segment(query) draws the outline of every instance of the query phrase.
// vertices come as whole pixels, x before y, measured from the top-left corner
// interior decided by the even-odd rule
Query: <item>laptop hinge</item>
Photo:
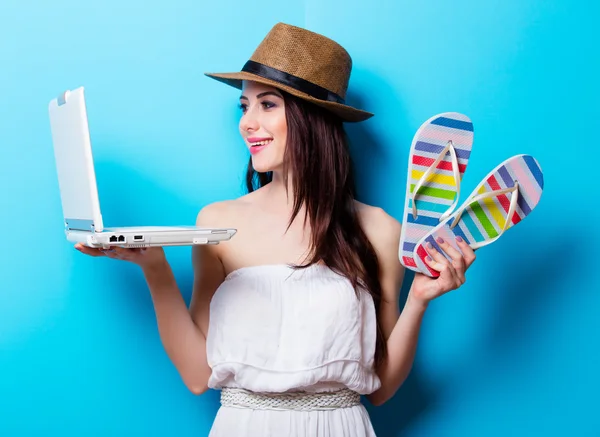
[[[95,232],[95,226],[93,220],[85,219],[65,219],[65,231],[88,231]]]

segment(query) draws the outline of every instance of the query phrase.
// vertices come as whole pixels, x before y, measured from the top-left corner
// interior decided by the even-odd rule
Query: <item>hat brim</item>
[[[234,73],[204,73],[209,77],[238,89],[242,89],[242,81],[247,80],[261,83],[281,89],[295,96],[325,108],[339,116],[343,120],[349,122],[360,122],[370,118],[375,114],[346,105],[335,102],[326,101],[315,98],[307,94],[273,80],[267,79],[251,73],[243,72],[236,72]]]

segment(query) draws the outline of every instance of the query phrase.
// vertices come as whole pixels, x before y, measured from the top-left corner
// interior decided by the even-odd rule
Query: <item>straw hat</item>
[[[242,90],[242,80],[251,80],[275,87],[327,109],[341,117],[344,121],[357,122],[370,118],[374,114],[344,104],[352,66],[351,57],[345,49],[334,41],[322,35],[294,26],[278,22],[262,41],[240,72],[228,73],[205,73],[207,76]]]

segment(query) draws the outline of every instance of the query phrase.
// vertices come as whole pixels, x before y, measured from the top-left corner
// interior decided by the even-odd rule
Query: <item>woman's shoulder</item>
[[[197,215],[196,222],[196,226],[231,226],[233,221],[242,217],[249,212],[249,209],[253,207],[253,203],[251,199],[250,195],[245,195],[235,199],[223,200],[210,203],[201,208]]]
[[[389,232],[400,232],[401,226],[399,221],[384,210],[383,208],[366,204],[355,200],[355,206],[365,232],[369,231],[374,232],[380,231],[388,233]]]
[[[356,209],[363,229],[368,239],[378,252],[389,252],[386,248],[390,247],[395,252],[399,243],[401,229],[401,225],[399,221],[384,210],[383,208],[366,204],[355,200]]]

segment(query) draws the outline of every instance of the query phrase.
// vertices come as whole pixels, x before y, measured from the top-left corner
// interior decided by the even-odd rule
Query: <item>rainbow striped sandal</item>
[[[517,155],[503,162],[487,175],[458,210],[420,240],[417,244],[415,252],[415,259],[417,266],[421,272],[431,277],[438,277],[439,273],[428,266],[423,259],[428,255],[425,248],[426,243],[430,243],[449,259],[436,243],[436,239],[440,237],[461,252],[455,240],[458,235],[474,250],[490,244],[498,239],[504,232],[518,223],[531,213],[540,200],[543,189],[543,174],[538,162],[530,155]]]
[[[417,243],[442,221],[449,217],[457,206],[460,194],[460,184],[470,157],[473,140],[473,126],[471,120],[465,115],[453,111],[436,115],[422,124],[414,136],[410,150],[404,213],[398,253],[400,261],[406,268],[419,272],[414,256],[414,250]]]

